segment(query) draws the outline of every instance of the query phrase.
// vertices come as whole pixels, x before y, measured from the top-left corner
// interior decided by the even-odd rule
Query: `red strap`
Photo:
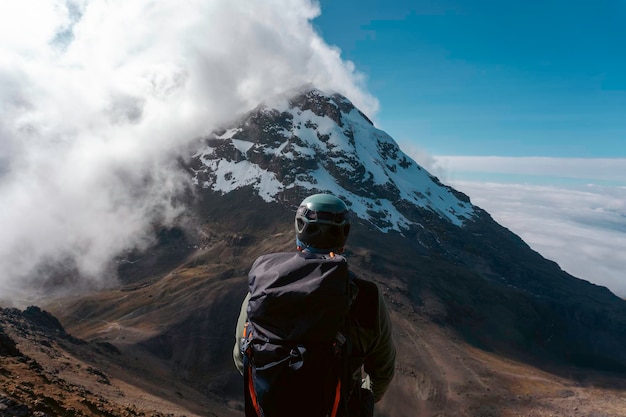
[[[256,393],[254,387],[252,375],[252,371],[251,366],[249,370],[250,374],[248,380],[248,389],[250,394],[250,398],[251,400],[257,416],[261,417],[261,414],[257,399]]]
[[[340,400],[341,388],[341,381],[339,378],[338,381],[336,389],[336,393],[332,411],[331,416],[332,417],[336,417]]]

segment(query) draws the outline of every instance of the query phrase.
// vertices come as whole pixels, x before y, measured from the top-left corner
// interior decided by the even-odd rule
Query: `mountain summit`
[[[315,88],[287,99],[277,100],[273,106],[263,105],[247,115],[234,126],[217,132],[206,140],[206,146],[195,155],[194,174],[195,183],[206,189],[226,193],[243,186],[251,186],[258,195],[266,201],[278,201],[299,188],[299,193],[329,192],[343,198],[358,217],[367,221],[383,232],[394,230],[398,231],[420,225],[420,216],[415,207],[435,213],[458,226],[474,216],[475,212],[467,197],[441,183],[401,151],[396,143],[389,135],[375,127],[371,121],[346,98],[338,94],[327,95]]]

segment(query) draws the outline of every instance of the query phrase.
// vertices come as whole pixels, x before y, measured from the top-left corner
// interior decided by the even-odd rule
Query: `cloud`
[[[592,183],[599,181],[622,185],[626,185],[626,158],[567,158],[545,157],[513,157],[491,156],[435,156],[436,164],[445,169],[448,175],[460,177],[469,173],[523,175],[526,180],[537,181],[543,178],[567,178],[588,181]]]
[[[0,205],[0,271],[0,297],[31,297],[33,281],[44,279],[52,264],[73,264],[83,277],[97,284],[107,281],[111,259],[124,250],[150,242],[153,221],[169,222],[183,210],[174,202],[188,181],[175,168],[176,155],[183,154],[193,140],[272,95],[307,84],[343,93],[366,112],[375,113],[378,103],[364,88],[364,79],[351,62],[342,60],[340,50],[325,43],[309,22],[321,12],[317,3],[310,0],[248,0],[178,1],[174,0],[118,2],[99,0],[25,0],[18,2],[0,2]]]
[[[626,282],[623,275],[626,270],[626,259],[621,256],[626,245],[626,188],[589,186],[581,189],[566,189],[554,187],[512,184],[481,183],[456,181],[451,185],[469,195],[474,203],[488,211],[501,224],[507,227],[517,234],[532,247],[546,257],[555,261],[570,274],[607,287],[619,296],[626,297]]]
[[[434,156],[429,154],[426,150],[407,140],[402,141],[398,141],[398,144],[406,154],[410,156],[415,162],[432,174],[440,178],[446,178],[447,176],[446,165],[439,160]]]
[[[626,297],[626,259],[621,255],[626,245],[626,186],[612,184],[626,184],[626,159],[529,158],[493,157],[435,156],[436,167],[441,170],[445,165],[444,175],[455,177],[445,182],[470,196],[472,203],[481,207],[490,213],[496,221],[516,233],[534,249],[547,258],[555,261],[566,271],[575,276],[606,287],[621,297]],[[501,181],[503,173],[516,175],[515,180],[524,179],[524,183]],[[579,184],[563,184],[555,179],[572,178],[581,180]],[[481,180],[467,180],[477,173],[482,174]],[[593,185],[598,182],[607,182],[612,185]]]

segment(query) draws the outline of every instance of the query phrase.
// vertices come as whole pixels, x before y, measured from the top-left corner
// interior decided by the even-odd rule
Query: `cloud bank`
[[[591,183],[604,182],[616,185],[626,185],[626,158],[566,158],[544,157],[513,157],[491,156],[437,156],[435,165],[454,177],[461,177],[468,174],[500,174],[519,175],[532,182],[545,182],[545,178],[556,178],[576,180]]]
[[[626,160],[620,159],[517,158],[503,157],[445,157],[434,157],[438,169],[445,165],[445,174],[455,178],[446,182],[470,196],[472,202],[486,210],[501,224],[520,236],[523,240],[545,257],[555,261],[566,271],[575,276],[606,287],[619,296],[626,298],[626,258],[623,254],[626,243]],[[501,173],[515,174],[535,182],[518,183],[497,181]],[[475,173],[493,173],[492,180],[470,181],[465,179]],[[551,181],[555,178],[575,178],[583,185],[565,185]],[[593,185],[599,181],[615,185]]]
[[[317,3],[310,0],[187,0],[114,2],[103,0],[25,0],[0,3],[0,263],[0,298],[28,298],[34,296],[32,284],[45,279],[55,265],[72,265],[82,277],[97,285],[107,281],[112,259],[122,251],[150,242],[153,222],[169,222],[182,212],[174,201],[188,181],[174,167],[176,157],[196,138],[269,97],[308,83],[344,94],[366,112],[375,113],[378,103],[364,88],[364,80],[351,63],[343,60],[338,49],[326,44],[309,22],[321,12]]]

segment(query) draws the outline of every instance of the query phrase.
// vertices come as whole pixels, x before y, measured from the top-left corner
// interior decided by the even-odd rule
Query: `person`
[[[350,299],[348,317],[349,324],[345,330],[350,351],[343,360],[347,362],[348,388],[344,391],[348,397],[341,400],[344,404],[336,415],[355,416],[373,416],[374,404],[382,399],[394,375],[396,353],[391,334],[391,321],[382,293],[374,283],[357,277],[349,270]],[[296,244],[297,252],[303,259],[341,259],[347,264],[343,256],[337,255],[344,252],[345,245],[350,229],[349,213],[346,204],[339,198],[330,194],[315,194],[304,199],[296,211],[295,220]],[[249,320],[251,292],[249,292],[243,301],[236,328],[235,342],[233,357],[236,367],[244,377],[246,341],[245,334]],[[275,269],[278,261],[271,263],[279,254],[264,255],[256,260],[249,274],[251,289],[255,279],[263,278],[263,273],[256,270],[263,269],[257,264],[266,265],[266,269]],[[270,413],[251,410],[249,415],[262,415],[269,416]],[[283,258],[289,255],[282,253]],[[299,411],[297,415],[305,415]],[[324,304],[325,300],[317,303]],[[283,316],[276,319],[283,320]]]

